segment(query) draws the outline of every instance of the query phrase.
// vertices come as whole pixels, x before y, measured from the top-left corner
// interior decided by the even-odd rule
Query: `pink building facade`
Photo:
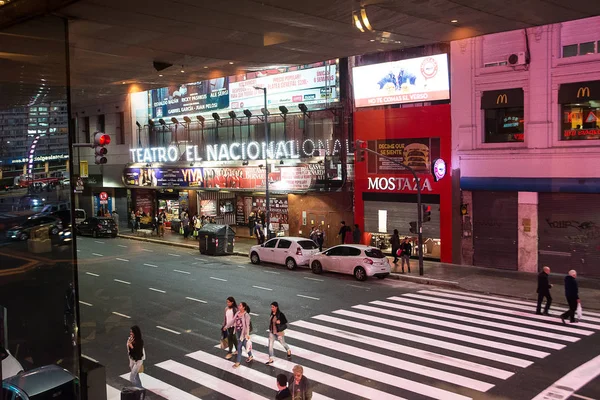
[[[600,277],[600,17],[587,19],[455,41],[451,45],[452,157],[453,175],[460,177],[461,199],[461,264],[535,272],[547,264],[555,273],[575,269],[583,275]]]

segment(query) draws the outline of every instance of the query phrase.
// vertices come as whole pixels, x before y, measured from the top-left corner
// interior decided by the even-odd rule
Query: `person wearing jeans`
[[[130,328],[130,335],[127,342],[127,347],[130,361],[129,366],[131,371],[130,376],[130,382],[137,387],[142,387],[142,383],[139,374],[143,364],[144,352],[144,343],[142,337],[140,328],[136,325]]]
[[[237,338],[235,333],[235,329],[233,325],[234,316],[238,307],[238,306],[234,298],[230,296],[226,301],[227,306],[225,309],[225,314],[223,326],[223,330],[227,335],[228,348],[228,352],[225,358],[228,359],[232,358],[235,354],[233,352],[234,347],[237,351]],[[229,328],[226,327],[229,326]]]
[[[291,351],[289,347],[285,342],[284,337],[284,332],[287,327],[287,319],[283,313],[279,309],[278,302],[271,302],[271,311],[269,327],[269,358],[266,364],[269,365],[273,363],[274,351],[274,344],[275,340],[279,340],[287,352],[287,357],[291,359]]]
[[[247,347],[250,336],[250,326],[251,318],[249,314],[250,309],[244,301],[238,304],[238,311],[235,315],[233,321],[231,322],[231,326],[227,325],[226,328],[234,327],[238,344],[236,361],[232,367],[237,368],[240,366],[242,354],[242,348]],[[254,360],[251,349],[248,352],[248,357],[245,361],[249,363]]]

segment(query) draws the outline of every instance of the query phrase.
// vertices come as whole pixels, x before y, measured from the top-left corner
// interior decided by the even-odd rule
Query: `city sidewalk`
[[[396,265],[392,264],[392,271],[391,278],[430,285],[482,293],[507,296],[536,301],[537,274],[497,269],[458,265],[429,261],[424,261],[424,276],[419,276],[417,259],[411,259],[411,273],[400,274],[400,264]],[[198,242],[195,238],[184,239],[182,235],[173,232],[167,231],[164,238],[132,234],[130,230],[123,231],[119,236],[128,239],[145,241],[151,243],[158,243],[199,250]],[[584,313],[586,309],[600,310],[600,279],[578,277],[580,296]],[[551,291],[554,304],[567,305],[564,295],[564,274],[551,274],[550,281],[554,286]],[[235,236],[234,255],[247,257],[251,246],[258,244],[256,239]]]

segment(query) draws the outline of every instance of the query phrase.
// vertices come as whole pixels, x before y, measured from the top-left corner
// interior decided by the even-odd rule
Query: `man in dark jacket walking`
[[[580,301],[578,294],[578,285],[576,280],[577,274],[575,270],[570,270],[565,278],[565,294],[569,307],[567,311],[561,315],[561,319],[564,325],[566,317],[569,317],[571,323],[575,323],[575,315],[577,308],[578,304]]]
[[[549,277],[550,269],[548,266],[544,266],[542,270],[538,276],[538,283],[537,287],[538,299],[537,303],[536,314],[541,315],[541,307],[544,297],[546,298],[546,304],[544,310],[544,315],[549,315],[549,309],[552,302],[552,298],[550,294],[550,289],[552,286],[549,282]]]
[[[288,379],[286,375],[282,374],[278,374],[277,377],[277,384],[278,392],[275,398],[277,400],[288,400],[292,398],[291,395],[290,391],[287,386],[288,384]]]

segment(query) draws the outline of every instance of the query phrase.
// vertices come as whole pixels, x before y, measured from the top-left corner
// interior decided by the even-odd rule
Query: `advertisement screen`
[[[447,53],[431,56],[357,67],[353,68],[353,82],[355,103],[355,107],[366,107],[405,103],[422,102],[450,99],[448,61]]]

